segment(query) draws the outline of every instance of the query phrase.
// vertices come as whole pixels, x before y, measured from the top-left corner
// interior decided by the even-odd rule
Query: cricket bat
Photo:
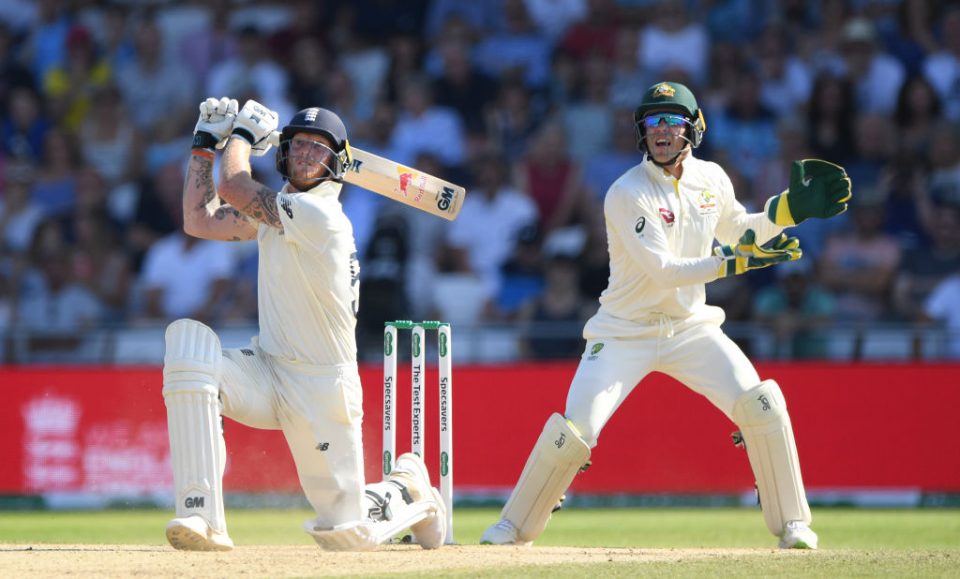
[[[456,218],[462,206],[466,192],[464,188],[434,176],[357,148],[351,147],[352,163],[345,173],[343,180],[349,183],[421,210],[451,221]]]

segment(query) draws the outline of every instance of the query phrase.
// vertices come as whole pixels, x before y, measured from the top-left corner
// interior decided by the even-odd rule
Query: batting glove
[[[789,189],[772,197],[765,203],[765,211],[769,219],[777,225],[786,226],[796,225],[811,217],[825,219],[845,212],[852,195],[852,183],[842,166],[818,159],[806,159],[792,162]]]
[[[248,142],[254,149],[262,149],[261,155],[265,153],[271,146],[270,138],[278,126],[278,114],[257,102],[253,100],[248,100],[237,114],[233,127],[232,135],[242,138]]]
[[[208,98],[199,105],[200,114],[194,130],[194,137],[192,147],[211,150],[221,147],[230,134],[238,111],[238,104],[237,100],[224,97],[220,99]]]
[[[715,247],[715,255],[723,258],[718,271],[718,278],[741,274],[751,270],[763,268],[780,263],[797,260],[802,257],[802,251],[799,246],[799,240],[795,237],[789,237],[782,233],[762,246],[756,245],[755,232],[748,228],[737,244]]]
[[[251,147],[251,156],[262,156],[268,152],[273,146],[279,146],[281,133],[278,131],[272,131],[270,135],[259,143]]]

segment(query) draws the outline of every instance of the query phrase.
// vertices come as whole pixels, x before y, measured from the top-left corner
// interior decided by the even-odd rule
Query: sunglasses
[[[689,121],[681,115],[668,113],[655,113],[643,118],[642,121],[647,128],[651,128],[658,127],[662,122],[665,123],[667,127],[684,127]]]

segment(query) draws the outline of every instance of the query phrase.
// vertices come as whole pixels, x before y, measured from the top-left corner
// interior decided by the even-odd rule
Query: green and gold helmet
[[[651,112],[674,112],[686,117],[689,129],[685,137],[690,143],[693,148],[698,147],[702,141],[706,126],[703,115],[692,92],[684,84],[673,82],[659,82],[650,87],[644,94],[641,103],[635,110],[634,114],[635,126],[639,150],[645,150],[645,130],[642,120]]]

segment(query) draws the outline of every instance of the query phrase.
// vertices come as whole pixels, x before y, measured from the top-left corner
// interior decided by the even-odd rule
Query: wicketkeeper
[[[763,213],[748,214],[735,197],[731,181],[719,165],[694,158],[692,150],[701,144],[706,125],[693,93],[681,83],[661,82],[648,89],[634,115],[639,150],[645,152],[644,160],[621,176],[608,190],[604,204],[611,274],[598,311],[585,325],[586,348],[568,392],[565,413],[550,416],[497,523],[487,529],[480,542],[496,544],[529,544],[539,536],[576,474],[586,466],[606,422],[645,376],[655,370],[670,375],[706,398],[740,427],[759,491],[764,518],[770,532],[780,538],[780,548],[817,548],[817,535],[810,529],[811,515],[805,495],[791,422],[783,394],[775,380],[762,380],[742,350],[721,331],[724,310],[705,304],[705,283],[800,258],[799,240],[781,232],[811,217],[828,218],[845,211],[851,196],[851,183],[842,167],[814,158],[794,162],[788,190],[768,199]]]
[[[387,481],[365,486],[361,435],[362,391],[357,367],[355,333],[359,270],[352,226],[338,201],[342,177],[351,160],[346,129],[337,114],[322,108],[302,109],[279,134],[277,113],[252,100],[239,109],[237,100],[211,98],[201,103],[183,195],[184,230],[195,237],[228,241],[257,239],[260,269],[258,280],[259,333],[246,348],[222,350],[218,337],[209,327],[189,319],[177,320],[167,327],[163,393],[167,411],[176,496],[176,517],[167,524],[166,537],[175,548],[189,550],[231,550],[224,513],[222,481],[226,457],[221,415],[255,428],[282,430],[295,462],[301,486],[317,517],[304,526],[322,547],[333,550],[370,550],[410,526],[419,545],[429,549],[440,547],[446,534],[445,508],[438,491],[431,486],[423,461],[414,454],[402,455]],[[249,155],[263,155],[277,142],[277,169],[287,182],[279,193],[253,180]],[[213,168],[216,151],[223,146],[218,187],[214,183]]]

